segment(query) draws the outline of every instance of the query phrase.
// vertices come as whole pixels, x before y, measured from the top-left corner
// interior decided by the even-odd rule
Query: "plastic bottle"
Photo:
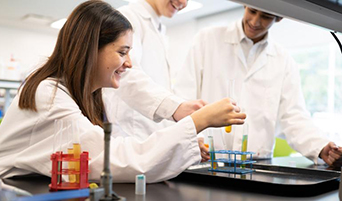
[[[146,192],[146,180],[145,175],[141,174],[142,175],[136,175],[135,188],[135,194],[140,195],[144,195]]]

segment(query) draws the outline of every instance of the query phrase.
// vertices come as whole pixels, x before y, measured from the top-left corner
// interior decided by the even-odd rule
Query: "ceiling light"
[[[52,23],[51,23],[50,27],[57,29],[61,29],[65,23],[67,19],[65,18],[58,20]]]
[[[25,23],[35,24],[46,25],[50,24],[52,22],[52,18],[50,17],[34,14],[29,14],[25,15],[22,19]]]
[[[178,14],[184,14],[184,13],[198,9],[199,9],[204,6],[202,5],[204,4],[195,1],[189,0],[188,4],[185,8],[178,12]]]

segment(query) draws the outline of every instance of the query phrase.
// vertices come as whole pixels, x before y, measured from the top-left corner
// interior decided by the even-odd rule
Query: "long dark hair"
[[[49,77],[57,78],[59,81],[56,86],[57,87],[59,83],[64,85],[68,90],[74,100],[78,105],[83,114],[95,125],[103,126],[104,103],[103,105],[101,88],[92,93],[93,81],[92,76],[96,74],[96,69],[98,57],[98,51],[107,44],[113,42],[123,34],[132,29],[132,25],[121,13],[116,10],[109,4],[99,0],[91,0],[81,4],[73,10],[65,24],[59,33],[55,48],[48,60],[43,66],[28,76],[22,88],[19,101],[19,107],[22,109],[29,109],[37,112],[35,97],[36,91],[40,82]]]

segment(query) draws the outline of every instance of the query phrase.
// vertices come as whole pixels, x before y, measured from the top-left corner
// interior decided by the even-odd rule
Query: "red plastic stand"
[[[52,163],[51,178],[50,191],[67,190],[87,188],[89,187],[88,178],[89,171],[88,164],[90,158],[88,158],[88,152],[82,152],[79,159],[74,158],[73,154],[64,154],[61,152],[57,152],[53,154],[52,153],[51,158]],[[77,171],[75,169],[61,168],[63,167],[63,163],[67,162],[76,162],[79,161],[80,165],[80,169],[81,170]],[[62,175],[79,175],[79,183],[77,182],[63,182],[62,177]]]

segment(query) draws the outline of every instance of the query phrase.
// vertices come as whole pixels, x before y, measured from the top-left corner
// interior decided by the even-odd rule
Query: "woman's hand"
[[[205,162],[209,160],[210,158],[209,151],[209,147],[204,144],[204,138],[200,137],[199,139],[198,137],[198,144],[200,149],[202,160],[201,158],[201,162]]]
[[[219,127],[228,126],[234,124],[243,124],[246,117],[246,113],[240,113],[240,109],[232,99],[228,98],[223,99],[216,102],[205,106],[198,110],[192,114],[191,115],[192,118],[196,127],[197,133],[201,132],[203,130],[208,127]]]

